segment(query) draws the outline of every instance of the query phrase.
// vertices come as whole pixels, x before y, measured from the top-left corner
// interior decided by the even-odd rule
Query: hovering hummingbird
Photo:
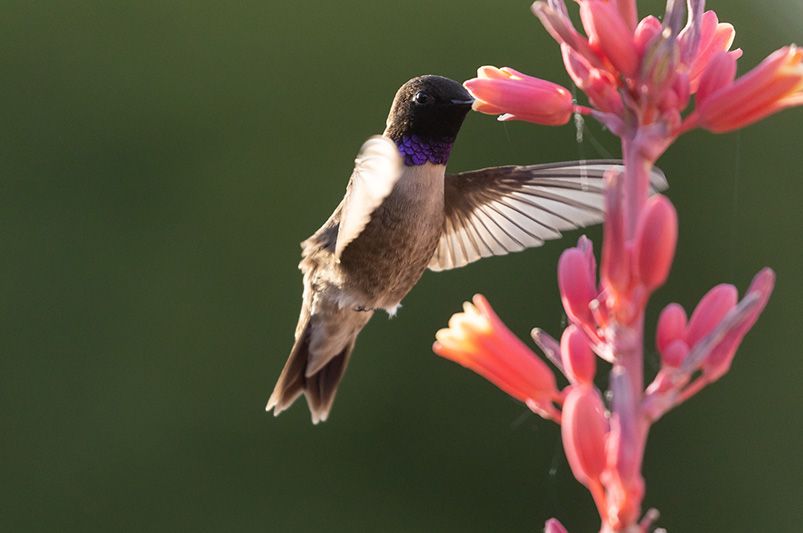
[[[266,407],[278,415],[304,393],[314,423],[326,420],[358,335],[378,309],[392,315],[426,269],[437,271],[458,268],[479,259],[534,247],[561,236],[561,232],[600,222],[603,216],[603,173],[612,168],[621,168],[621,161],[604,160],[521,166],[506,166],[446,175],[446,166],[454,141],[474,100],[460,83],[441,76],[429,75],[412,78],[397,91],[382,135],[369,138],[360,149],[343,199],[323,226],[302,244],[303,302],[295,334],[295,343]],[[657,170],[652,177],[653,189],[665,188],[664,176]]]

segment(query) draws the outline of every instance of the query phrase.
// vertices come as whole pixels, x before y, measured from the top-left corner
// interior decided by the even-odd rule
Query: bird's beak
[[[454,106],[467,107],[471,107],[474,102],[473,98],[470,97],[466,99],[453,99],[449,102]]]

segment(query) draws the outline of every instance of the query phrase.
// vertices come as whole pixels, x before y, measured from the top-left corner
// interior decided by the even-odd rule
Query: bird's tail
[[[302,393],[305,395],[314,425],[328,418],[339,384],[344,374],[358,335],[370,317],[371,312],[364,313],[348,310],[310,315],[305,304],[298,324],[295,343],[266,406],[267,411],[273,410],[275,417],[291,406]]]

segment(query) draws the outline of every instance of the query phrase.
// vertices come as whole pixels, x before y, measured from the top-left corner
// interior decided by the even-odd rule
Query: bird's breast
[[[341,257],[341,267],[349,284],[366,296],[370,307],[394,307],[417,282],[432,258],[442,231],[444,215],[444,165],[427,164],[405,167],[404,172],[391,193],[372,215],[369,223],[357,238],[350,244]]]

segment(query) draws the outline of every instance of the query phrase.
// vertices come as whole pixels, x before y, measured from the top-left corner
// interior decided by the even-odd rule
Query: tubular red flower
[[[557,84],[523,74],[509,67],[498,68],[490,66],[485,66],[478,69],[478,77],[465,81],[464,86],[476,98],[473,110],[487,114],[501,115],[499,120],[521,120],[544,125],[562,125],[568,122],[574,109],[571,93],[565,88]]]
[[[576,385],[570,387],[563,404],[563,411],[561,429],[562,439],[568,462],[576,479],[581,483],[587,486],[591,483],[598,481],[606,465],[605,443],[608,430],[608,424],[603,403],[598,391],[592,385]]]
[[[451,317],[448,328],[437,331],[433,349],[438,355],[451,360],[479,374],[516,399],[534,407],[539,414],[548,418],[557,418],[557,413],[551,403],[558,395],[555,378],[549,368],[504,325],[483,296],[475,295],[472,303],[464,302],[464,312],[455,314]]]
[[[803,105],[803,51],[792,45],[780,49],[769,56],[758,66],[735,81],[697,100],[697,108],[695,112],[699,125],[713,132],[721,133],[744,127],[788,107]],[[712,64],[709,68],[723,68]]]
[[[635,253],[639,280],[648,290],[653,290],[664,283],[670,270],[674,255],[677,239],[677,214],[670,201],[664,195],[655,195],[649,199],[639,219],[636,236]]]

